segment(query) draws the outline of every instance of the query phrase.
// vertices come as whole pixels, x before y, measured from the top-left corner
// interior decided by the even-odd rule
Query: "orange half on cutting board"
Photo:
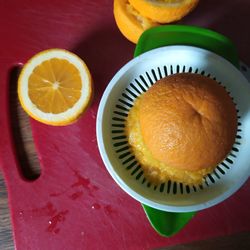
[[[89,71],[85,63],[76,55],[68,51],[61,49],[50,49],[41,52],[33,56],[24,66],[20,74],[18,81],[18,96],[22,107],[31,117],[43,123],[51,125],[67,125],[72,123],[77,120],[87,107],[90,101],[92,93],[92,79]]]

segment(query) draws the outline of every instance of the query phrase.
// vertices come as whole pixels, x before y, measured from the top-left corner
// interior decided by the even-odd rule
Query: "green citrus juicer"
[[[141,203],[152,226],[162,236],[172,236],[184,227],[197,211],[208,208],[221,202],[237,191],[249,177],[248,149],[250,145],[250,85],[247,80],[238,69],[239,61],[234,44],[226,37],[213,31],[198,27],[178,25],[166,25],[152,28],[144,32],[140,38],[135,50],[135,58],[122,67],[115,75],[107,86],[100,103],[97,116],[97,140],[100,153],[106,167],[109,172],[118,185],[131,196]],[[135,100],[159,79],[168,75],[182,72],[190,72],[205,75],[217,80],[220,84],[224,86],[235,102],[238,114],[238,129],[235,143],[227,157],[215,169],[213,173],[207,175],[202,184],[192,186],[170,181],[155,186],[147,180],[128,143],[124,129],[127,115]],[[244,137],[244,143],[241,142]]]
[[[213,31],[206,29],[192,26],[174,25],[167,26],[161,26],[147,30],[142,35],[139,40],[135,50],[134,57],[138,56],[143,53],[159,47],[174,45],[184,45],[193,46],[211,51],[223,57],[232,63],[237,67],[239,66],[239,62],[236,49],[233,43],[226,37]],[[194,216],[196,212],[177,213],[158,210],[142,204],[144,210],[151,224],[157,232],[164,236],[170,236],[176,233],[187,224],[190,219]]]

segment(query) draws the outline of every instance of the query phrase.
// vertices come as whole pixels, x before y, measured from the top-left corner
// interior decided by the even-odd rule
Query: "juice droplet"
[[[98,203],[94,203],[91,208],[94,209],[100,209],[101,207]]]
[[[67,210],[63,211],[62,211],[58,213],[53,217],[49,220],[49,225],[47,229],[48,232],[51,232],[58,233],[59,231],[58,227],[57,229],[58,223],[65,221],[66,217],[66,215],[67,215],[69,211]]]

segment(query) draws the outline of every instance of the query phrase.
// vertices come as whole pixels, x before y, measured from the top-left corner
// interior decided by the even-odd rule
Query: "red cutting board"
[[[111,0],[79,0],[63,1],[55,0],[23,1],[0,1],[0,8],[0,126],[1,130],[0,149],[0,164],[7,184],[13,229],[16,248],[20,250],[54,249],[150,249],[248,230],[250,230],[250,180],[235,195],[219,205],[201,212],[178,234],[171,238],[160,237],[151,227],[140,204],[122,191],[110,177],[103,164],[98,151],[95,131],[96,113],[101,96],[110,79],[120,67],[133,57],[134,46],[121,35],[114,22]],[[15,151],[9,119],[9,70],[18,63],[22,63],[39,51],[54,47],[65,48],[79,55],[89,67],[94,79],[95,96],[91,107],[77,123],[64,127],[52,127],[30,120],[33,135],[41,168],[41,175],[36,181],[28,182],[19,174],[19,164],[15,156]],[[241,59],[250,65],[249,33],[239,28],[250,22],[249,11],[249,1],[217,1],[207,0],[201,2],[197,9],[181,22],[187,24],[193,24],[214,29],[230,37],[239,49]]]

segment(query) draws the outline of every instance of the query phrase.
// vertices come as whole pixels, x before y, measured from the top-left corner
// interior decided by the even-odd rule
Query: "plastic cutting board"
[[[1,170],[4,176],[8,191],[16,249],[151,249],[243,231],[250,230],[250,216],[249,209],[250,182],[248,181],[238,193],[219,205],[201,212],[176,236],[169,238],[160,237],[151,227],[140,204],[128,196],[116,185],[107,172],[99,155],[96,142],[95,129],[96,112],[102,92],[114,73],[125,63],[133,57],[134,45],[123,38],[116,27],[112,12],[112,1],[97,0],[93,1],[32,1],[24,0],[1,3],[0,14],[0,83],[1,87],[0,96],[0,126],[1,130],[0,151],[0,160]],[[66,48],[76,53],[84,59],[92,73],[95,85],[95,95],[92,105],[88,111],[76,124],[65,127],[52,127],[30,120],[33,136],[42,170],[41,176],[35,181],[31,182],[23,179],[18,169],[20,164],[15,155],[15,146],[10,125],[9,96],[9,73],[14,65],[24,62],[35,53],[41,50],[53,47]]]

